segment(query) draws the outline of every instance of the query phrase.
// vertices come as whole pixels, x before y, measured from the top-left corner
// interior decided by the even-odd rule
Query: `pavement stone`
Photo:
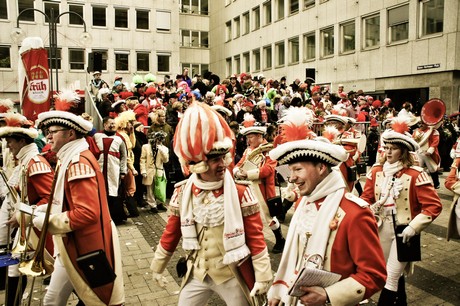
[[[149,268],[155,247],[158,243],[167,221],[167,213],[163,212],[156,214],[150,213],[149,209],[140,209],[140,217],[129,219],[126,224],[118,226],[122,258],[126,300],[124,305],[168,306],[177,305],[180,281],[175,272],[175,268],[178,258],[185,254],[180,247],[175,252],[165,272],[165,276],[169,282],[165,288],[158,287],[151,279],[151,274]],[[408,299],[408,305],[421,306],[431,305],[460,306],[460,241],[446,241],[446,228],[449,210],[452,204],[452,193],[444,188],[444,182],[447,172],[440,176],[441,182],[441,187],[438,191],[443,204],[443,212],[422,234],[422,261],[415,263],[414,268],[414,274],[406,278],[406,288]],[[36,279],[31,305],[41,305],[41,299],[46,290],[41,279]],[[275,240],[271,231],[266,227],[264,231],[269,249],[273,247]],[[213,295],[207,306],[216,306],[225,305],[217,295]],[[276,271],[282,254],[271,254],[272,268]],[[283,233],[287,234],[287,226],[292,216],[292,208],[282,225]],[[375,294],[365,305],[375,305],[379,294]],[[67,305],[77,305],[77,299],[73,294]],[[3,290],[0,294],[0,301],[4,300]],[[364,187],[365,178],[361,177],[361,183]]]

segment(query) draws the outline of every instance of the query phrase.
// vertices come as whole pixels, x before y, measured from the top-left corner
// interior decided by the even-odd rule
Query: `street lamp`
[[[54,66],[56,82],[56,90],[57,92],[59,87],[58,77],[58,73],[57,42],[57,29],[56,25],[60,17],[66,14],[71,14],[75,15],[79,17],[83,23],[84,28],[84,32],[80,36],[80,42],[85,45],[91,43],[91,34],[86,31],[86,24],[82,16],[76,12],[68,11],[55,16],[53,7],[50,10],[50,17],[44,12],[40,10],[33,8],[27,8],[20,12],[17,18],[17,26],[13,30],[11,34],[12,39],[17,42],[22,40],[25,36],[25,34],[19,25],[19,20],[20,16],[24,13],[31,10],[36,11],[40,13],[45,16],[48,20],[49,30],[49,36],[50,44],[49,42],[50,54],[50,58],[52,62],[54,59],[54,64],[49,67],[51,71],[50,76],[50,83],[51,95],[53,95],[53,66]]]

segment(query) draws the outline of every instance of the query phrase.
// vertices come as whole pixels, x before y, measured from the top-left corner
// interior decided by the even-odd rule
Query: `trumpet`
[[[18,241],[12,250],[12,254],[24,254],[28,251],[34,250],[28,246],[28,241],[26,231],[26,218],[24,213],[20,211],[20,218],[19,222],[20,224],[19,228],[20,234]],[[25,167],[26,166],[22,166],[21,174],[22,172],[21,181],[21,203],[25,203],[26,199],[27,183],[27,171]]]
[[[35,252],[33,258],[30,260],[21,262],[19,266],[19,271],[23,274],[29,276],[35,277],[39,276],[43,276],[51,274],[54,270],[53,264],[46,259],[45,258],[45,248],[46,236],[48,231],[49,221],[53,201],[57,178],[59,173],[60,163],[58,163],[55,170],[55,174],[52,183],[50,195],[42,229],[40,235],[39,241]]]

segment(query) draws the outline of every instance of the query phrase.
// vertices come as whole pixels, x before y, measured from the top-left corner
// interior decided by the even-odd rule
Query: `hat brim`
[[[224,113],[225,115],[230,116],[232,115],[232,113],[228,108],[218,105],[214,105],[210,107],[218,112]]]
[[[326,123],[327,122],[338,122],[343,124],[347,124],[348,122],[348,117],[341,116],[337,115],[326,115],[324,118]]]
[[[38,115],[38,124],[46,128],[52,125],[59,125],[68,127],[77,131],[83,134],[85,134],[92,130],[93,126],[93,123],[84,119],[80,116],[78,116],[72,113],[64,111],[49,111],[47,112],[43,112]]]
[[[32,128],[28,128],[14,127],[6,126],[0,128],[0,138],[12,137],[16,136],[17,137],[28,137],[32,139],[34,139],[38,137],[38,132],[36,129]]]
[[[253,126],[251,127],[247,127],[242,129],[240,132],[243,135],[247,135],[252,133],[261,134],[263,134],[262,135],[266,133],[266,127],[258,126]]]
[[[402,134],[392,130],[386,130],[382,135],[382,140],[384,143],[399,144],[404,146],[410,151],[416,152],[419,148],[419,144],[414,140],[410,134]]]
[[[319,159],[331,165],[335,166],[346,160],[348,156],[348,154],[342,146],[336,145],[329,142],[320,137],[313,140],[298,140],[285,143],[278,146],[269,153],[270,158],[278,161],[278,165],[289,164],[301,160],[307,161],[310,159]]]

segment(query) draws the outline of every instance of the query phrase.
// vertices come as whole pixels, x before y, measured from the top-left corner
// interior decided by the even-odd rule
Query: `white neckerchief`
[[[82,151],[88,150],[89,146],[85,139],[81,138],[70,142],[66,144],[57,152],[57,157],[59,158],[60,170],[54,175],[57,175],[56,184],[53,199],[53,204],[55,204],[52,209],[52,213],[62,212],[62,207],[64,196],[64,182],[66,171],[73,158],[79,156]]]
[[[193,173],[188,180],[184,188],[180,207],[181,229],[183,238],[183,242],[182,246],[184,250],[195,250],[200,249],[193,212],[193,203],[192,198],[193,194],[192,187],[194,185],[203,190],[215,190],[223,186],[224,206],[224,219],[225,217],[223,236],[223,243],[226,254],[224,253],[223,264],[229,264],[240,260],[251,253],[245,242],[245,232],[239,199],[237,189],[230,172],[226,169],[224,180],[217,182],[205,182],[199,179],[197,175]]]
[[[303,253],[305,238],[298,235],[305,236],[306,231],[311,230],[311,236],[309,239],[305,254],[306,256],[318,254],[324,259],[326,248],[331,230],[329,226],[331,221],[334,219],[345,191],[346,186],[342,178],[341,173],[335,169],[319,184],[318,184],[310,196],[304,196],[298,207],[295,211],[287,234],[285,247],[278,270],[274,282],[280,282],[288,284],[288,286],[280,285],[271,288],[268,294],[269,298],[274,297],[280,297],[283,302],[288,304],[290,297],[288,293],[291,281],[297,277],[297,273],[296,266],[298,266],[299,254]],[[325,198],[317,213],[312,212],[312,206],[317,205],[313,202]],[[312,225],[304,224],[306,222],[312,222]]]
[[[401,161],[396,162],[391,164],[386,161],[383,166],[384,179],[383,181],[380,198],[382,199],[386,197],[386,192],[389,192],[389,196],[385,199],[387,200],[382,204],[386,205],[391,204],[395,204],[394,198],[397,198],[402,187],[401,181],[395,177],[392,187],[388,190],[389,185],[391,182],[395,174],[396,174],[403,169],[403,165]],[[388,208],[391,209],[393,208]]]

